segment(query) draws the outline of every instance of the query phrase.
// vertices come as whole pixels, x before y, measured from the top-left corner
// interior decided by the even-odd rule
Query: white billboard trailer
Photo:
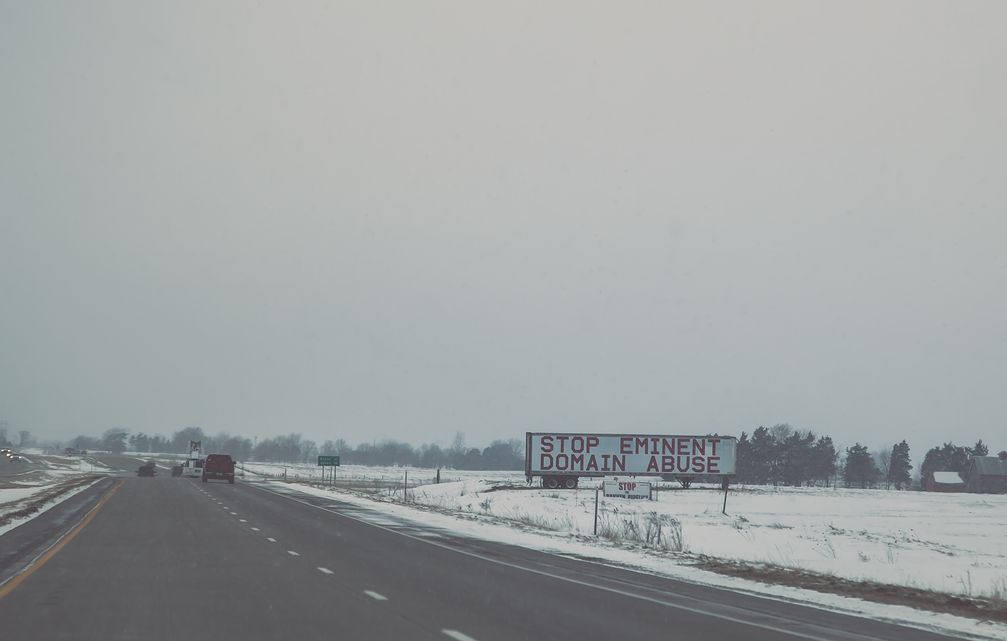
[[[578,476],[597,477],[620,475],[649,475],[669,478],[703,476],[731,476],[735,474],[736,438],[726,436],[698,435],[597,434],[591,433],[530,433],[526,434],[526,478],[541,477],[546,487],[576,488]]]
[[[651,483],[648,481],[640,481],[633,479],[624,479],[613,477],[604,478],[603,484],[604,496],[612,498],[622,498],[649,499],[651,496]]]

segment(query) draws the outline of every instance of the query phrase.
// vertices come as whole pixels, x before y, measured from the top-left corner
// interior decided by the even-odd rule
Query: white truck
[[[699,476],[729,477],[735,474],[736,439],[730,436],[708,435],[671,435],[527,432],[526,437],[526,477],[530,483],[534,477],[539,477],[545,488],[576,488],[581,477],[632,476],[657,476],[666,480],[689,479]]]
[[[190,440],[189,445],[189,452],[187,457],[182,464],[182,475],[188,477],[202,477],[204,462],[205,460],[201,451],[201,441]]]

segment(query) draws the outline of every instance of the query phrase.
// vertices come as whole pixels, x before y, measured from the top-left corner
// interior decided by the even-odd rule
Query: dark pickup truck
[[[211,479],[227,480],[230,484],[234,484],[234,470],[235,464],[230,455],[224,454],[210,454],[206,457],[201,478],[204,483]]]
[[[139,467],[137,471],[137,475],[141,477],[152,477],[156,475],[156,465],[154,461],[148,461]]]

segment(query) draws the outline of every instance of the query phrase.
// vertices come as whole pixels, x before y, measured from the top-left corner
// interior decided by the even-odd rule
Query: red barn
[[[925,491],[940,492],[967,492],[967,484],[957,472],[949,471],[934,471],[928,477],[923,480],[923,487]]]
[[[980,493],[1007,493],[1007,460],[1003,460],[995,456],[973,456],[969,470],[967,487],[969,492]]]

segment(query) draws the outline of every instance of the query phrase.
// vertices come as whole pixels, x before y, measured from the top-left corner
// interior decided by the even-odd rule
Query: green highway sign
[[[337,454],[336,456],[318,456],[318,466],[340,466],[340,458]]]

